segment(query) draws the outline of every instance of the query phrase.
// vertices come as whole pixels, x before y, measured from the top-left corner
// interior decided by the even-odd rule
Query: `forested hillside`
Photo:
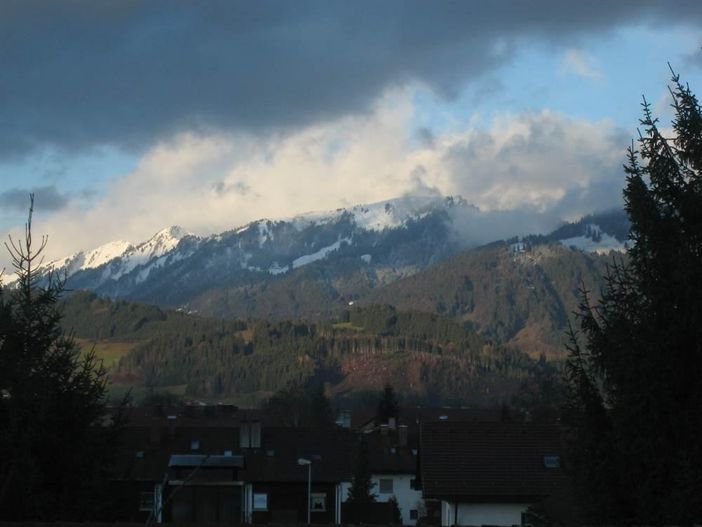
[[[71,328],[86,346],[96,341],[98,348],[123,343],[123,354],[111,365],[110,376],[115,384],[159,389],[180,387],[186,396],[194,398],[259,400],[292,383],[323,382],[336,398],[353,397],[366,391],[374,391],[389,381],[404,395],[416,401],[447,402],[492,405],[507,402],[535,372],[536,363],[524,354],[498,345],[476,332],[469,323],[461,323],[444,316],[411,311],[403,312],[389,306],[376,306],[352,309],[327,322],[249,322],[216,320],[129,302],[112,302],[88,293],[79,293],[66,300],[64,326]]]
[[[597,299],[603,284],[602,277],[613,258],[622,258],[622,254],[600,255],[567,248],[555,243],[538,244],[498,242],[478,249],[462,253],[416,274],[373,291],[358,303],[368,305],[381,302],[391,304],[402,310],[410,309],[439,314],[454,318],[459,321],[470,321],[485,337],[523,351],[535,357],[543,353],[552,358],[562,358],[565,354],[565,333],[569,319],[579,303],[579,290],[582,284]]]

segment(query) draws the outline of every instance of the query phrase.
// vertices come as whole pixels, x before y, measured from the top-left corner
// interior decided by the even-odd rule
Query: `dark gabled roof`
[[[234,426],[215,426],[211,424],[203,426],[184,426],[184,422],[177,426],[167,426],[165,421],[156,421],[150,426],[129,424],[122,430],[119,451],[117,479],[152,481],[161,481],[165,474],[171,454],[191,454],[195,455],[210,454],[221,455],[228,451],[235,452],[239,450],[239,429]],[[198,449],[192,450],[193,441],[197,441]]]
[[[566,483],[562,468],[546,468],[544,461],[544,456],[562,456],[562,445],[560,429],[555,426],[530,423],[502,423],[452,422],[448,421],[422,424],[420,442],[420,478],[425,498],[457,499],[461,501],[478,501],[486,499],[513,499],[522,498],[534,500],[551,495]]]
[[[501,409],[483,408],[453,407],[399,407],[396,426],[406,425],[410,434],[417,434],[421,423],[435,421],[445,420],[453,422],[499,422],[502,417]],[[352,429],[362,431],[376,428],[374,411],[354,412],[352,419]]]
[[[189,454],[176,454],[170,456],[168,467],[209,468],[241,468],[245,465],[243,456],[225,455],[209,455],[201,454],[197,455]]]
[[[122,409],[121,412],[127,426],[150,426],[154,425],[182,427],[217,427],[238,426],[241,422],[250,421],[259,421],[267,425],[276,425],[271,417],[261,410],[257,409],[242,409],[229,405],[211,405],[209,406],[151,407],[131,407]]]
[[[239,474],[241,480],[253,482],[307,482],[307,467],[298,464],[298,459],[302,458],[312,460],[312,480],[318,482],[332,482],[349,481],[353,470],[353,454],[355,450],[356,436],[347,430],[335,428],[325,429],[285,428],[265,428],[262,433],[262,447],[258,449],[248,449],[244,451],[245,467]]]
[[[368,446],[369,468],[372,474],[416,474],[417,466],[418,438],[410,436],[408,438],[407,445],[401,446],[397,434],[388,432],[387,436],[377,432],[370,434],[364,434],[363,439]]]

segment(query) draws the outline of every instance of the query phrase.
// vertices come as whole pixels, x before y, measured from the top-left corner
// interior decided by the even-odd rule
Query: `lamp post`
[[[311,467],[312,463],[311,460],[304,458],[299,458],[297,461],[298,465],[303,466],[307,466],[308,470],[308,476],[307,481],[308,485],[307,498],[307,523],[311,525]]]

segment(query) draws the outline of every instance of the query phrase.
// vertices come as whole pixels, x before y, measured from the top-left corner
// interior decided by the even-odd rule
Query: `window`
[[[196,451],[200,449],[200,441],[198,440],[192,440],[190,446],[191,450]]]
[[[265,493],[253,493],[253,511],[268,511],[268,495]]]
[[[139,502],[139,510],[142,511],[149,511],[149,512],[153,510],[154,500],[154,492],[141,492]]]
[[[393,494],[393,480],[388,478],[381,478],[379,481],[379,494]]]
[[[560,468],[560,456],[558,455],[546,455],[548,456],[544,456],[544,467],[549,468]]]
[[[145,455],[144,451],[137,451],[135,457],[138,459],[144,459]]]
[[[326,493],[311,493],[311,508],[312,512],[322,512],[326,511]]]
[[[418,510],[414,509],[410,510],[410,519],[413,520],[417,520],[418,518]]]
[[[410,479],[410,488],[412,489],[416,489],[417,487],[416,483],[416,479],[412,478],[414,479]]]

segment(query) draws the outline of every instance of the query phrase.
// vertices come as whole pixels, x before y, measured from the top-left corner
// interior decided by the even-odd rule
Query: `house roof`
[[[202,426],[186,426],[184,422],[177,426],[169,426],[157,419],[151,426],[129,425],[123,430],[116,479],[150,481],[162,481],[171,461],[181,467],[185,461],[198,466],[197,460],[206,457],[210,460],[223,458],[223,463],[234,463],[231,468],[239,468],[237,478],[242,481],[261,482],[288,482],[307,481],[307,468],[297,464],[299,458],[311,459],[312,463],[313,480],[317,481],[334,482],[349,480],[353,467],[352,454],[355,450],[356,435],[342,428],[318,429],[263,427],[261,433],[261,448],[239,448],[239,426],[216,426],[209,424]],[[205,467],[215,467],[209,460]]]
[[[262,447],[258,449],[248,449],[244,452],[246,468],[239,472],[241,480],[253,482],[306,482],[308,468],[297,463],[302,458],[312,461],[312,480],[319,482],[337,482],[350,480],[353,469],[352,453],[354,452],[356,437],[347,430],[335,428],[325,429],[290,428],[278,428],[268,427],[262,431]]]
[[[166,426],[164,422],[156,421],[151,426],[127,425],[122,432],[122,439],[120,447],[118,464],[119,470],[118,479],[153,481],[162,481],[172,455],[223,455],[226,451],[237,452],[239,448],[239,429],[234,426],[215,426],[211,425],[201,426]]]
[[[417,434],[421,423],[440,420],[468,422],[499,422],[502,417],[502,410],[496,409],[457,407],[399,407],[396,426],[406,425],[410,434]],[[352,430],[367,431],[377,428],[375,411],[368,410],[354,413],[352,420]]]
[[[368,446],[369,470],[374,474],[416,474],[417,468],[418,438],[409,436],[406,445],[402,446],[396,434],[389,433],[386,435],[376,432],[372,434],[364,434],[364,439]]]
[[[197,455],[187,454],[176,454],[170,456],[168,467],[187,467],[191,468],[195,467],[230,468],[242,468],[244,461],[243,456],[223,455],[209,455],[201,454]]]
[[[549,465],[562,455],[561,433],[557,426],[523,423],[445,422],[426,423],[422,425],[420,441],[421,446],[420,475],[424,498],[440,498],[471,502],[487,499],[539,499],[552,494],[566,483],[562,468],[548,468],[544,457],[549,456]]]

